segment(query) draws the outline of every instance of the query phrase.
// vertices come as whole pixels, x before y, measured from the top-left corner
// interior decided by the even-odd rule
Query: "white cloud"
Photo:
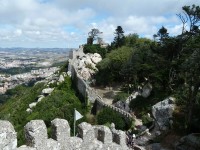
[[[151,37],[162,25],[168,28],[168,31],[173,35],[180,33],[181,23],[175,13],[181,13],[181,7],[185,5],[199,4],[199,0],[155,0],[148,1],[144,0],[125,0],[121,1],[111,0],[108,1],[104,0],[97,1],[93,0],[23,0],[0,0],[0,46],[10,47],[11,46],[17,46],[39,47],[37,46],[46,47],[50,46],[59,47],[78,47],[79,44],[86,42],[87,34],[91,28],[97,27],[101,32],[102,30],[105,41],[109,42],[113,40],[114,33],[116,26],[121,25],[123,28],[126,34],[131,33],[137,33],[146,37]]]

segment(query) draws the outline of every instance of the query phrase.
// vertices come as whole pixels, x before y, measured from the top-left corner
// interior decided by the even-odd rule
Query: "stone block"
[[[17,136],[15,131],[14,128],[10,122],[6,121],[1,121],[0,119],[0,149],[3,150],[15,150],[17,147]]]
[[[36,148],[41,149],[46,145],[47,137],[47,129],[45,124],[43,120],[33,120],[26,124],[26,125],[24,129],[25,133],[25,137],[27,144],[27,146],[34,147],[38,147]]]
[[[91,126],[92,125],[85,122],[82,122],[82,123],[78,125],[78,130],[79,134],[78,134],[81,139],[82,137],[83,141],[92,142],[95,138],[95,133],[93,127]]]
[[[113,143],[112,142],[112,133],[109,128],[105,126],[102,126],[98,128],[98,134],[97,139],[105,144]]]
[[[113,132],[113,142],[114,142],[122,146],[126,146],[126,136],[125,132],[124,132],[120,130],[115,130],[111,131]]]

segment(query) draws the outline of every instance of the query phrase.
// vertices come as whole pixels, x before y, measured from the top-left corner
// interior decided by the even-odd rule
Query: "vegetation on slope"
[[[17,87],[13,89],[8,91],[9,92],[11,96],[9,100],[4,104],[0,106],[0,119],[7,120],[8,120],[14,125],[15,129],[18,133],[18,145],[25,144],[24,141],[24,137],[23,128],[27,122],[31,120],[38,119],[43,119],[46,124],[48,129],[50,127],[51,121],[52,120],[56,118],[63,118],[68,120],[72,130],[73,133],[73,129],[74,109],[75,107],[82,115],[86,114],[87,110],[82,104],[80,100],[76,97],[75,92],[71,87],[72,85],[70,77],[66,77],[64,82],[57,86],[56,86],[54,91],[50,95],[46,97],[33,108],[33,112],[30,114],[27,113],[26,110],[27,109],[29,104],[35,101],[36,101],[38,95],[40,95],[42,90],[44,87],[44,85],[40,83],[32,87],[26,87],[22,85],[18,86]],[[85,121],[85,118],[81,118],[77,123],[77,124],[81,121]]]

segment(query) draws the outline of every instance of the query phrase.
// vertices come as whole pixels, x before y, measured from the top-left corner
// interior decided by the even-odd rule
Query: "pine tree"
[[[115,48],[118,48],[124,45],[125,43],[125,39],[124,32],[121,26],[117,26],[117,27],[114,34],[115,34],[115,35],[114,39],[113,44]]]

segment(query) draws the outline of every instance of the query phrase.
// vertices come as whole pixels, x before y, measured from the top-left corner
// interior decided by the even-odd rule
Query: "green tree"
[[[114,40],[112,44],[110,45],[114,45],[115,48],[118,48],[124,45],[125,43],[125,38],[123,28],[121,26],[117,26],[117,27],[114,34],[115,34]]]

